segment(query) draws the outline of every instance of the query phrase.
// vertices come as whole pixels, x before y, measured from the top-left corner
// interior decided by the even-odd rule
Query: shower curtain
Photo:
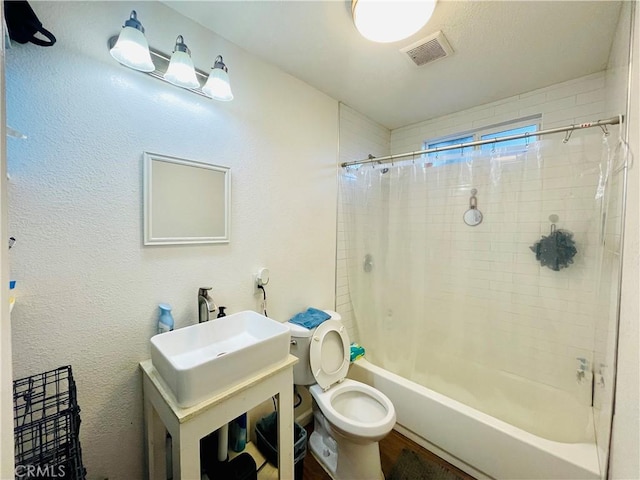
[[[593,428],[586,412],[591,408],[591,365],[597,345],[595,333],[609,305],[597,293],[603,273],[605,226],[620,229],[606,220],[611,196],[619,196],[620,188],[611,193],[609,184],[619,162],[617,143],[598,133],[577,132],[566,145],[556,138],[529,143],[525,146],[499,148],[499,144],[475,151],[435,155],[398,163],[344,168],[341,175],[341,203],[347,249],[348,284],[357,335],[371,362],[454,399],[537,434],[561,441],[586,441],[592,439]],[[542,265],[531,247],[554,230],[575,242],[576,254],[557,270]],[[466,224],[462,216],[472,205],[472,189],[476,189],[477,210],[483,214],[482,222],[474,227]],[[587,367],[580,378],[582,359]],[[559,432],[559,424],[570,424]]]

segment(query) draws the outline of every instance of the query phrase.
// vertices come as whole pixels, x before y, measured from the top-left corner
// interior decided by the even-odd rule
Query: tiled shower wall
[[[550,128],[602,118],[605,110],[605,73],[601,72],[450,115],[394,130],[390,136],[391,152],[398,153],[423,149],[424,141],[538,114],[542,115],[542,129]],[[588,307],[580,307],[580,298],[575,299],[576,304],[562,313],[570,316],[570,323],[562,326],[560,333],[558,323],[548,319],[536,320],[536,308],[541,302],[547,305],[557,304],[561,310],[567,297],[585,290],[565,279],[558,283],[559,277],[550,271],[541,273],[546,279],[533,295],[519,295],[520,309],[529,305],[531,310],[528,321],[515,322],[518,338],[525,344],[530,355],[529,362],[521,359],[521,366],[513,365],[509,370],[515,373],[526,373],[527,365],[535,367],[535,380],[557,386],[565,385],[573,379],[575,358],[593,350],[594,315]],[[361,159],[371,153],[377,156],[385,154],[385,129],[364,118],[349,108],[342,106],[340,132],[341,161]],[[341,212],[339,210],[337,288],[337,309],[344,317],[353,339],[358,340],[357,328],[354,323],[346,275],[346,253]],[[560,191],[566,181],[567,169],[560,167],[545,171],[545,185],[556,185],[558,198],[548,200],[544,208],[553,210],[562,217],[569,197]],[[502,291],[505,298],[512,298],[513,290],[511,282],[495,281],[491,282],[492,295],[499,299]],[[579,219],[574,217],[570,230],[580,233]],[[560,373],[555,365],[559,359],[564,367]],[[555,357],[545,361],[548,353],[552,353]],[[558,336],[562,336],[563,344],[556,343]],[[527,272],[519,272],[525,281]],[[573,137],[575,141],[581,132],[576,132]]]
[[[542,114],[542,128],[547,129],[595,120],[602,117],[605,110],[605,72],[601,72],[476,107],[460,112],[393,130],[391,134],[391,153],[399,153],[421,149],[425,140],[433,139],[534,115]]]

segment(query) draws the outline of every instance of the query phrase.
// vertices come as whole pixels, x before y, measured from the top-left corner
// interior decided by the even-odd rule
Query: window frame
[[[423,141],[423,149],[427,150],[431,148],[459,143],[467,143],[462,141],[472,137],[474,139],[470,141],[479,141],[485,136],[531,126],[536,126],[536,132],[541,131],[542,121],[542,115],[538,114],[513,120],[485,126],[475,129],[452,134]],[[461,150],[471,149],[474,152],[482,149],[483,145],[477,145],[472,147],[465,147]],[[438,154],[435,152],[424,155],[422,157],[433,158]],[[529,137],[535,142],[537,135],[533,134]],[[453,152],[458,152],[458,149],[453,149],[442,153]],[[526,140],[523,138],[522,146],[526,145]]]

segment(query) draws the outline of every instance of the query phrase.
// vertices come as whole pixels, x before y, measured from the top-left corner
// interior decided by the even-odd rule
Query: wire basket
[[[85,480],[87,471],[83,466],[79,436],[80,422],[80,408],[77,402],[77,392],[70,365],[50,371],[13,381],[14,426],[16,479],[55,479]]]

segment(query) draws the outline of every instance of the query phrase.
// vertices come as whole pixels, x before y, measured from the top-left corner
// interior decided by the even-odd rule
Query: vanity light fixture
[[[385,43],[398,41],[407,38],[420,30],[428,21],[431,17],[435,8],[436,0],[352,0],[352,14],[355,26],[363,37],[376,42]]]
[[[202,91],[208,96],[214,99],[222,101],[229,101],[233,100],[233,95],[230,86],[228,70],[223,61],[223,57],[219,55],[216,57],[215,61],[206,83],[202,88]]]
[[[141,71],[156,78],[188,90],[199,95],[222,101],[229,101],[234,98],[231,90],[227,68],[219,54],[215,59],[214,65],[209,74],[194,67],[190,51],[185,43],[182,35],[178,35],[172,55],[170,56],[149,46],[144,35],[144,29],[138,20],[136,11],[132,11],[119,36],[114,36],[109,39],[108,44],[111,55],[120,63],[130,68]]]
[[[129,19],[125,23],[117,39],[117,41],[110,50],[112,57],[122,64],[133,69],[145,72],[150,72],[156,69],[150,55],[149,47],[144,33],[144,29],[142,25],[138,20],[136,11],[132,10]]]
[[[198,88],[200,85],[196,77],[195,70],[191,57],[191,53],[184,41],[182,35],[178,35],[168,69],[164,74],[164,79],[177,86],[189,89]]]

